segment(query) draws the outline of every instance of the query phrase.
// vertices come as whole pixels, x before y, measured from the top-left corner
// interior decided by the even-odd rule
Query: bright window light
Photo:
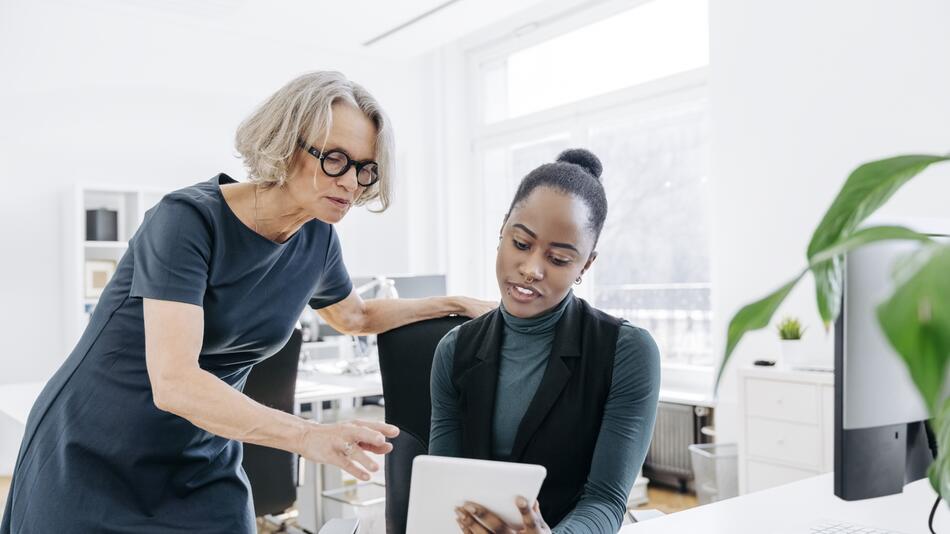
[[[507,94],[497,91],[499,77],[491,88],[486,87],[486,121],[490,122],[524,115],[708,65],[708,15],[707,0],[653,0],[630,10],[514,53],[507,57]],[[500,65],[485,65],[494,71]]]

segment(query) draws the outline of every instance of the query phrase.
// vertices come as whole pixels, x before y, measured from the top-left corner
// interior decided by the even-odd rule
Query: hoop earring
[[[580,276],[576,278],[574,282],[575,285],[580,285],[582,282],[582,277]]]

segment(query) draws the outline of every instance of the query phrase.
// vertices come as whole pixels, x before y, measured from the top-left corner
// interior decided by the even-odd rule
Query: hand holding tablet
[[[521,515],[521,522],[512,525],[503,521],[491,511],[476,503],[470,502],[456,509],[457,519],[458,524],[463,534],[550,534],[551,530],[541,515],[538,500],[534,501],[533,506],[529,506],[527,500],[520,496],[516,498],[515,503]]]
[[[480,520],[497,521],[519,527],[524,524],[523,513],[515,503],[518,496],[524,499],[529,512],[533,512],[526,503],[535,503],[546,473],[544,466],[526,464],[421,455],[415,458],[413,464],[406,534],[420,534],[458,532],[460,516],[455,512],[456,508],[468,505],[477,513],[481,513]],[[492,532],[487,528],[481,527],[486,532]]]

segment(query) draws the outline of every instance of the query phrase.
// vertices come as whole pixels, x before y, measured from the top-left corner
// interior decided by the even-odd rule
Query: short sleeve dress
[[[253,533],[255,528],[249,484],[241,467],[242,444],[210,433],[154,405],[145,360],[142,298],[182,302],[204,307],[204,335],[199,358],[200,367],[236,389],[242,389],[251,366],[278,351],[288,339],[304,306],[325,307],[346,298],[352,288],[333,226],[315,219],[307,223],[284,244],[273,243],[244,225],[225,202],[219,185],[235,181],[222,173],[210,180],[169,194],[147,213],[102,296],[80,341],[40,394],[29,416],[2,523],[0,534],[188,532]]]

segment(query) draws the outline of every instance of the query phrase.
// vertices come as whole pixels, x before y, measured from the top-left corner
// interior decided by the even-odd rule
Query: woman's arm
[[[452,381],[452,372],[458,327],[448,332],[439,343],[436,349],[430,377],[431,397],[431,416],[429,446],[429,454],[441,456],[461,456],[461,410],[459,406],[459,395]]]
[[[621,326],[616,349],[613,380],[606,404],[601,428],[595,448],[590,472],[580,502],[552,531],[557,534],[582,533],[614,533],[621,527],[629,493],[646,456],[652,437],[660,384],[660,357],[656,344],[646,331],[625,323]]]
[[[414,322],[456,314],[474,318],[497,307],[497,303],[459,296],[423,298],[419,299],[378,299],[364,300],[353,290],[344,300],[317,311],[326,322],[335,329],[343,333],[353,335],[361,335],[381,333]]]
[[[398,428],[382,423],[368,422],[322,425],[261,405],[199,367],[198,360],[203,338],[203,309],[192,304],[144,298],[143,303],[147,369],[155,405],[161,410],[172,413],[211,433],[227,438],[293,452],[317,462],[334,464],[363,480],[370,479],[366,470],[375,471],[379,468],[364,452],[388,453],[392,447],[384,438],[398,435]],[[353,444],[350,454],[346,455],[348,442]]]

